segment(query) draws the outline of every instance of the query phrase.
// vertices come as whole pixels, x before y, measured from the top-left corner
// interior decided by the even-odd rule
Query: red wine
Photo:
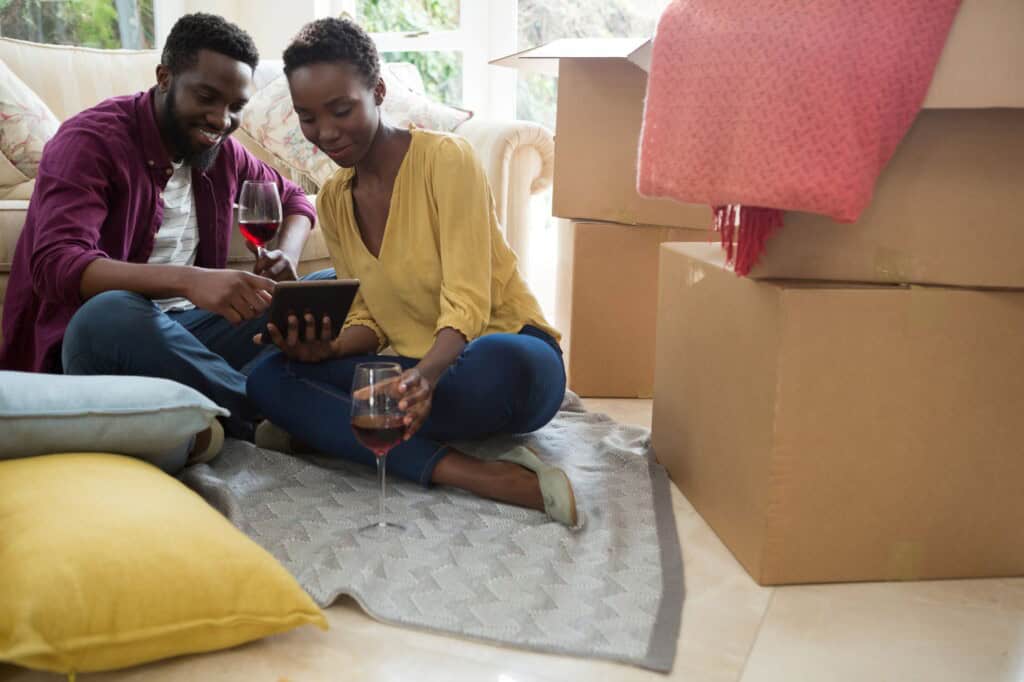
[[[239,224],[240,230],[243,235],[249,242],[258,247],[263,246],[275,236],[279,226],[279,222],[244,222]]]
[[[358,441],[378,457],[382,457],[391,449],[400,443],[405,431],[402,415],[359,415],[352,417],[351,425]]]

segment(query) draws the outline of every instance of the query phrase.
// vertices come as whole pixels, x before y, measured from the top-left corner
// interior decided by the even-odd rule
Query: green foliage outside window
[[[412,33],[422,31],[453,30],[459,27],[459,0],[361,0],[358,9],[358,19],[363,27],[371,33],[388,32],[401,32]],[[454,105],[462,104],[462,66],[461,55],[456,52],[431,51],[427,52],[397,52],[383,53],[382,58],[388,62],[410,62],[419,69],[427,94],[437,100]]]
[[[45,43],[75,45],[99,48],[152,48],[154,44],[153,0],[0,0],[0,36]]]
[[[459,0],[361,0],[357,12],[359,20],[366,30],[373,33],[382,32],[410,32],[430,30],[453,30],[459,28],[460,4]]]

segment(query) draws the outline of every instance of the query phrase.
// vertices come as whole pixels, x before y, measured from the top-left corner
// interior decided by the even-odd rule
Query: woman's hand
[[[420,429],[430,412],[435,384],[422,374],[419,368],[412,368],[403,373],[399,379],[398,390],[400,400],[399,407],[405,414],[404,418],[405,430],[404,440],[408,440]]]
[[[326,315],[322,320],[318,339],[314,317],[307,313],[304,317],[306,323],[304,338],[300,338],[297,315],[288,315],[288,328],[284,335],[273,323],[268,323],[267,327],[271,342],[277,346],[291,359],[307,363],[316,363],[335,357],[336,353],[331,336],[331,319]],[[257,344],[265,343],[264,334],[260,333],[253,336],[253,342]]]

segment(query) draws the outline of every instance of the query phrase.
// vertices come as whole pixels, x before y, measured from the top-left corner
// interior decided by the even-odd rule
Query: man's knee
[[[101,293],[91,298],[82,305],[71,319],[65,332],[62,350],[62,362],[66,373],[77,373],[76,369],[88,370],[81,366],[83,356],[108,354],[120,345],[134,338],[138,343],[140,332],[147,327],[145,320],[152,317],[157,310],[149,299],[132,292],[116,290]]]
[[[336,273],[333,267],[317,271],[304,276],[300,279],[304,281],[310,281],[329,280],[336,279]]]

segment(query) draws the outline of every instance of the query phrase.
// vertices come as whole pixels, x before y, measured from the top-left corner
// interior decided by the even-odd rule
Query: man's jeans
[[[232,413],[225,423],[225,431],[229,436],[251,440],[257,412],[246,396],[246,375],[253,360],[273,347],[255,345],[251,338],[263,328],[267,319],[263,316],[235,326],[217,314],[196,308],[188,311],[164,313],[152,301],[141,295],[126,291],[108,291],[90,298],[76,313],[67,327],[62,345],[62,365],[64,373],[83,375],[138,375],[170,379],[194,388]],[[303,279],[332,279],[334,270],[325,270],[309,275]]]

